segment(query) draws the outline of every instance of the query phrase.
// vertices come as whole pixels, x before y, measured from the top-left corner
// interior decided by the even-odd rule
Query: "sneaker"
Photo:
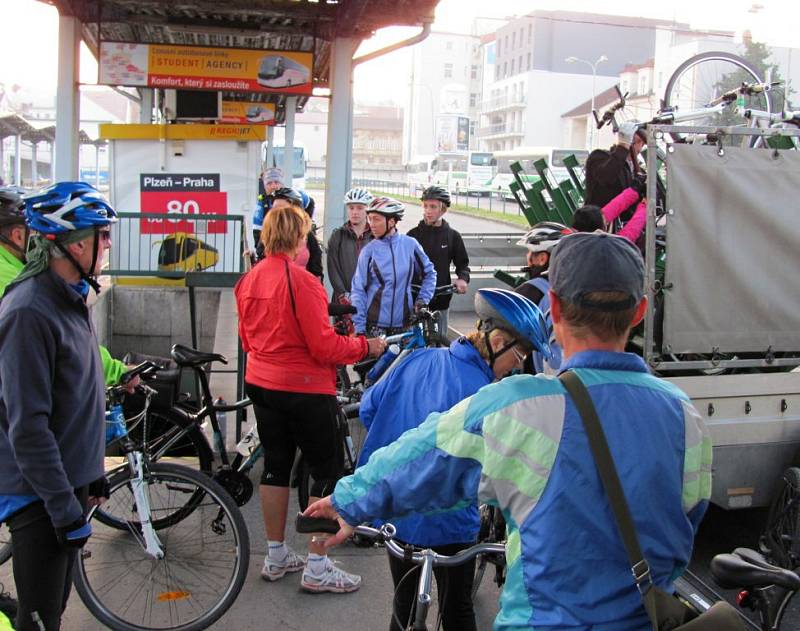
[[[265,558],[264,564],[261,575],[264,580],[275,581],[281,578],[286,574],[304,569],[306,561],[305,557],[298,554],[290,548],[288,548],[288,554],[282,563],[278,563],[270,558],[268,554]]]
[[[328,558],[324,570],[321,576],[314,575],[307,566],[302,574],[301,587],[307,591],[316,593],[323,592],[345,593],[355,591],[360,588],[361,580],[361,576],[354,574],[348,573],[339,568]]]

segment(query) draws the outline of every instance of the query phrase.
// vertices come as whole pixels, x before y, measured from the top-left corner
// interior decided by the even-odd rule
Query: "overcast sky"
[[[611,12],[615,14],[665,19],[691,23],[691,27],[740,31],[750,28],[755,39],[773,45],[798,46],[797,29],[800,22],[800,1],[796,0],[662,0],[616,0],[612,3],[600,3],[595,0],[441,0],[437,8],[434,30],[469,32],[475,17],[503,18],[526,13],[536,9],[555,9],[577,11]],[[56,93],[57,13],[54,8],[34,0],[0,0],[0,23],[6,25],[0,44],[0,81],[8,87],[15,84]],[[356,99],[375,101],[394,101],[403,105],[407,87],[402,79],[406,77],[409,54],[407,50],[401,50],[357,67],[355,78]],[[362,45],[359,53],[385,46],[416,33],[418,29],[391,28],[383,30]],[[87,83],[96,81],[96,65],[85,48],[82,55],[81,80]],[[755,5],[761,8],[754,12],[748,10]]]

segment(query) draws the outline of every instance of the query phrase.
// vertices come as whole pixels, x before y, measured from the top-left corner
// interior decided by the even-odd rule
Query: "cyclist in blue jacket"
[[[542,314],[533,303],[521,295],[503,289],[480,289],[475,295],[475,308],[480,320],[479,329],[453,342],[449,348],[422,349],[413,353],[387,376],[366,391],[361,403],[360,418],[369,431],[359,459],[359,465],[365,464],[374,451],[395,441],[406,431],[416,427],[432,412],[442,412],[477,392],[482,387],[520,368],[524,357],[534,349],[547,353],[547,344]],[[397,528],[397,537],[404,542],[432,549],[442,554],[451,555],[475,543],[480,523],[477,504],[473,502],[464,507],[429,515],[412,515],[393,521]],[[474,562],[436,571],[444,631],[470,631],[476,629],[472,597]],[[390,569],[396,590],[395,611],[391,624],[392,631],[402,631],[396,620],[404,624],[410,617],[416,590],[415,581],[400,581],[414,566],[410,563],[389,556]]]
[[[351,301],[358,311],[352,319],[357,333],[371,332],[375,329],[391,334],[407,328],[413,310],[428,304],[433,296],[436,282],[436,273],[433,265],[418,242],[412,238],[398,233],[396,227],[404,213],[404,205],[398,201],[387,197],[378,197],[372,201],[367,211],[373,240],[364,247],[359,256],[351,287]],[[411,284],[416,272],[422,278],[421,289],[414,304],[412,300]]]

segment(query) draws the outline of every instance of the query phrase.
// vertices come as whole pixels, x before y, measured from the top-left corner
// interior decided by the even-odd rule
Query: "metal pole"
[[[58,80],[56,102],[56,129],[55,156],[56,170],[54,176],[55,181],[74,180],[78,178],[78,164],[79,144],[78,140],[79,118],[79,47],[81,39],[80,32],[81,24],[75,17],[59,16],[58,69]]]
[[[22,181],[21,164],[22,166],[21,153],[21,137],[18,133],[15,137],[15,165],[14,182],[17,187],[21,186]]]
[[[591,111],[594,112],[595,108],[596,77],[596,64],[592,64],[592,81],[591,104]],[[590,111],[590,115],[587,119],[590,132],[589,145],[590,150],[594,149],[594,126],[592,123],[592,116]]]
[[[32,144],[32,153],[31,174],[32,188],[38,188],[37,181],[38,183],[38,157],[37,155],[38,143],[34,142]]]
[[[95,187],[99,189],[100,183],[100,167],[99,158],[100,148],[99,144],[95,144]]]
[[[645,233],[646,242],[645,251],[645,288],[649,304],[645,317],[643,359],[649,364],[655,360],[654,337],[654,322],[656,286],[656,234],[657,176],[657,147],[656,134],[648,129],[647,170],[653,177],[648,177],[647,186],[647,215]],[[668,216],[670,211],[666,208]]]
[[[140,123],[145,124],[150,124],[152,121],[152,114],[154,99],[154,89],[140,88],[141,95],[140,110]]]
[[[267,129],[267,142],[266,153],[264,157],[265,163],[263,168],[269,168],[273,166],[274,131],[274,126],[269,126]]]
[[[297,97],[291,96],[286,98],[285,113],[285,133],[283,163],[282,166],[286,185],[294,187],[293,177],[295,172],[294,165],[294,144],[295,122],[295,113],[297,101]]]

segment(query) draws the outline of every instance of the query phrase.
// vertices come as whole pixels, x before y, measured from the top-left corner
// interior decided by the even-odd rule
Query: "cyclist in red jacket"
[[[261,237],[266,257],[238,282],[235,289],[242,345],[248,356],[245,379],[247,393],[254,404],[259,436],[265,452],[264,469],[260,489],[268,546],[261,577],[270,581],[278,580],[287,573],[303,570],[301,586],[308,591],[350,592],[360,588],[360,577],[337,568],[327,557],[321,544],[310,542],[308,560],[285,545],[285,529],[288,506],[290,475],[297,447],[301,450],[311,466],[314,484],[310,495],[320,497],[330,492],[341,473],[335,430],[336,401],[335,380],[336,365],[353,363],[367,356],[379,356],[387,346],[382,339],[338,336],[328,320],[326,293],[318,278],[291,262],[305,243],[312,222],[302,208],[301,196],[294,191],[276,199],[265,220]]]

